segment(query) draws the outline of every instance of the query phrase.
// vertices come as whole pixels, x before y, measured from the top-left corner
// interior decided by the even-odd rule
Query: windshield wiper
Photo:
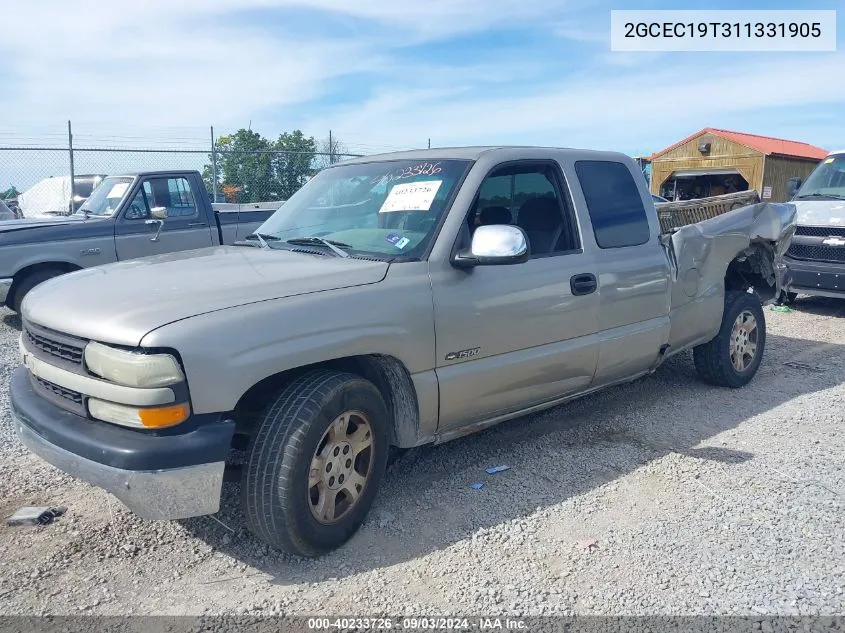
[[[244,239],[247,240],[253,239],[257,239],[263,248],[270,248],[269,243],[268,245],[267,240],[273,240],[277,241],[281,239],[274,235],[258,233],[257,232],[246,236]]]
[[[813,198],[813,197],[824,198],[829,198],[837,200],[845,200],[845,196],[843,196],[836,194],[829,194],[814,192],[814,193],[802,195],[797,197],[796,199]]]
[[[309,237],[303,237],[293,238],[286,240],[286,243],[296,245],[313,245],[317,244],[325,246],[331,249],[336,254],[341,257],[347,258],[350,255],[339,247],[348,248],[352,248],[351,245],[341,242],[333,240],[328,240],[320,237],[313,236]]]

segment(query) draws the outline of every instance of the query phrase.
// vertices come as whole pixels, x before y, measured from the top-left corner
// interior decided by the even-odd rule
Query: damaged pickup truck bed
[[[256,242],[159,256],[71,273],[39,285],[23,301],[23,363],[11,380],[11,402],[21,440],[33,451],[66,472],[109,490],[143,518],[166,519],[216,513],[231,449],[246,449],[241,488],[246,525],[268,544],[302,555],[316,555],[343,544],[362,523],[379,487],[391,446],[408,447],[446,440],[652,372],[668,357],[691,348],[699,375],[714,386],[741,387],[753,378],[763,358],[766,334],[762,303],[773,301],[787,281],[781,259],[795,229],[795,208],[788,204],[756,204],[662,235],[652,200],[634,161],[617,153],[538,148],[458,148],[383,155],[342,163],[320,172],[259,228]]]

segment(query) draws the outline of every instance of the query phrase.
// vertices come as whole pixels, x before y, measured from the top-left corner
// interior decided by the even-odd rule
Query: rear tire
[[[381,394],[372,383],[356,375],[343,372],[320,370],[299,377],[281,391],[264,416],[254,433],[248,449],[242,482],[242,503],[247,525],[254,534],[273,547],[301,556],[316,556],[336,548],[345,543],[362,524],[373,502],[386,468],[389,444],[389,414]]]
[[[693,351],[695,367],[702,380],[713,385],[734,388],[742,387],[752,380],[759,367],[764,353],[766,337],[766,329],[764,313],[759,299],[756,294],[734,291],[726,292],[722,323],[718,335],[707,343],[695,347]]]
[[[17,284],[12,299],[9,303],[9,307],[16,312],[20,313],[21,304],[25,296],[36,286],[50,279],[66,273],[67,271],[57,268],[42,268],[34,271],[22,278]]]

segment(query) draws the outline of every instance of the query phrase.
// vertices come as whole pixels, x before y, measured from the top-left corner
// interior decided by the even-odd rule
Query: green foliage
[[[286,200],[315,173],[315,154],[318,145],[313,137],[306,137],[301,130],[281,134],[276,141],[270,141],[256,132],[244,128],[232,134],[219,137],[216,143],[216,170],[219,200],[223,191],[227,192],[227,200],[238,203],[278,200]],[[209,163],[205,165],[202,175],[209,192],[213,190],[211,156],[209,154]]]

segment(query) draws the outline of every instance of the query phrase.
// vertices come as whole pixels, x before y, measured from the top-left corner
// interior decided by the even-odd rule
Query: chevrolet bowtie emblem
[[[822,241],[822,244],[828,246],[845,246],[845,239],[836,236],[832,236]]]

